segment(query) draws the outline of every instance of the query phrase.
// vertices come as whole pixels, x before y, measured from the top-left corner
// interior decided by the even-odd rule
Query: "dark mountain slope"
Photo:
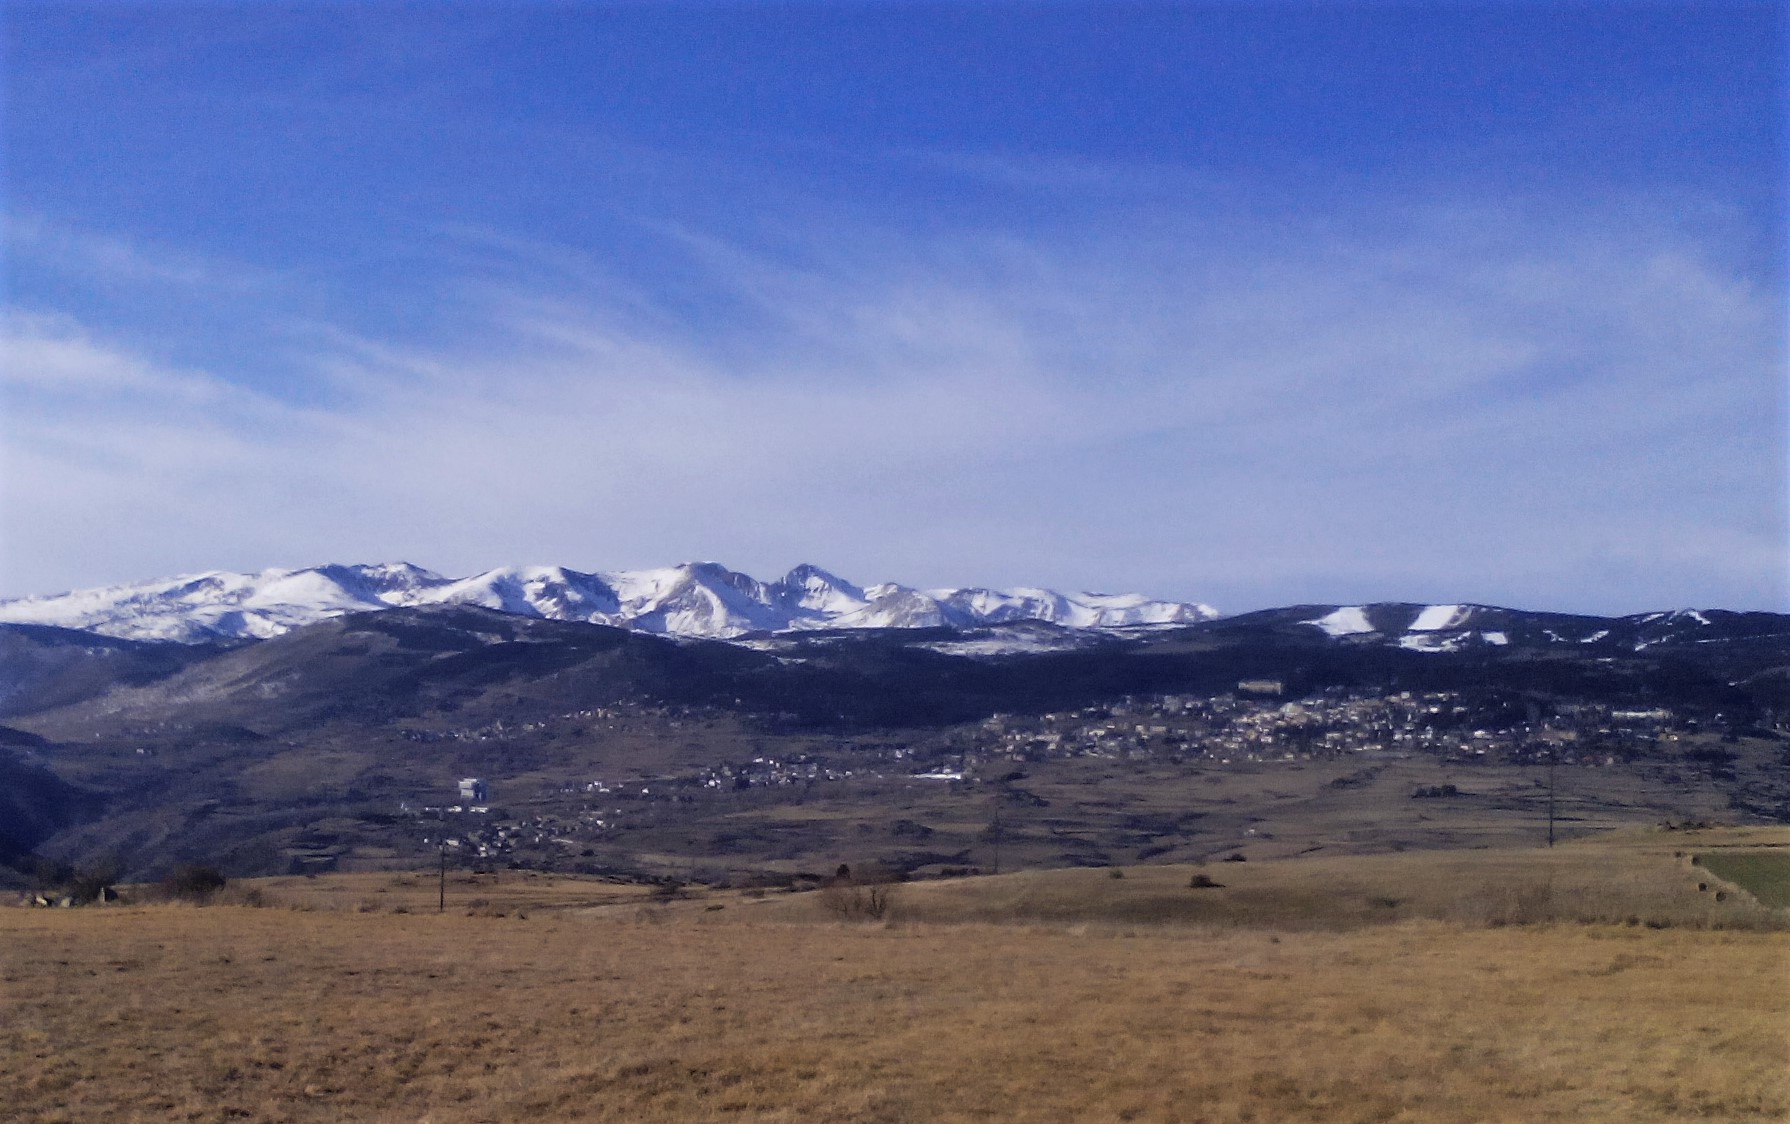
[[[66,783],[42,765],[29,760],[13,750],[0,747],[0,869],[0,885],[24,885],[33,862],[35,848],[58,833],[102,813],[103,801],[98,795]]]
[[[155,682],[196,663],[203,663],[226,649],[224,645],[212,644],[190,646],[122,640],[91,633],[45,626],[0,624],[0,717],[18,716],[73,704],[123,686],[137,686]]]
[[[543,620],[461,605],[347,615],[255,643],[187,655],[177,668],[123,641],[116,657],[98,656],[62,640],[62,651],[78,652],[62,690],[83,700],[53,711],[42,707],[28,726],[59,738],[155,728],[278,736],[330,726],[374,726],[430,714],[455,714],[468,723],[626,701],[719,708],[780,728],[841,730],[942,725],[979,719],[995,712],[1032,713],[1091,705],[1130,694],[1220,694],[1246,679],[1280,679],[1290,696],[1328,688],[1421,690],[1502,689],[1544,696],[1595,696],[1611,703],[1686,706],[1742,711],[1779,707],[1790,650],[1785,618],[1771,614],[1701,614],[1705,622],[1673,627],[1663,616],[1617,620],[1470,607],[1472,629],[1402,632],[1423,606],[1369,606],[1369,619],[1389,630],[1332,637],[1308,623],[1328,607],[1304,606],[1101,640],[1069,650],[970,657],[934,650],[962,636],[948,629],[797,634],[764,651],[716,641],[678,640],[597,625]]]

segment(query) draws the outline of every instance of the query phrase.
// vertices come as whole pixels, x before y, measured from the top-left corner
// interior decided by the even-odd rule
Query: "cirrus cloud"
[[[1213,236],[1213,222],[1154,212],[1133,231],[1077,241],[956,234],[931,240],[847,229],[814,232],[815,252],[782,255],[680,231],[673,240],[728,317],[693,317],[590,271],[561,287],[519,281],[518,253],[581,273],[577,252],[498,237],[465,238],[436,290],[457,315],[435,338],[376,338],[312,324],[297,370],[334,388],[325,406],[278,393],[268,372],[176,367],[65,316],[16,309],[5,322],[4,596],[187,570],[398,558],[457,573],[523,560],[622,568],[709,556],[760,573],[810,558],[864,580],[1131,588],[1239,609],[1305,600],[1459,599],[1614,612],[1682,603],[1784,608],[1784,336],[1777,296],[1736,266],[1728,248],[1664,215],[1447,201]]]

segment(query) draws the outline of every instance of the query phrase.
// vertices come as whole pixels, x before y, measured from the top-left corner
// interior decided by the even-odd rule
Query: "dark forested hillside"
[[[830,791],[875,811],[889,795],[875,786],[946,763],[976,782],[970,759],[1038,757],[1037,748],[989,741],[990,724],[1032,722],[1051,759],[1107,759],[1115,730],[1132,739],[1119,758],[1184,766],[1237,765],[1206,725],[1100,719],[1157,701],[1243,698],[1274,724],[1276,709],[1306,699],[1432,699],[1454,719],[1426,718],[1414,731],[1490,722],[1503,758],[1521,764],[1550,744],[1639,761],[1622,714],[1655,715],[1647,744],[1669,758],[1680,730],[1718,764],[1727,742],[1744,738],[1765,769],[1790,711],[1790,621],[1770,614],[1662,614],[1616,620],[1453,606],[1448,628],[1412,628],[1444,615],[1423,606],[1297,607],[1171,628],[1090,632],[1029,621],[969,630],[905,629],[787,633],[721,643],[448,606],[345,615],[262,641],[192,646],[121,641],[58,629],[0,625],[0,693],[11,721],[4,846],[14,862],[35,849],[71,862],[103,853],[146,868],[220,852],[244,869],[280,867],[309,852],[341,856],[364,844],[396,855],[427,835],[407,809],[438,806],[459,776],[488,778],[512,806],[529,801],[559,817],[569,793],[629,777],[731,796],[752,809],[775,802],[766,785],[838,780]],[[1384,718],[1302,721],[1249,747],[1242,762],[1328,760],[1339,743],[1381,755],[1417,752],[1383,736]],[[1729,784],[1728,803],[1761,815],[1782,803],[1768,777],[1659,766],[1648,783]],[[626,817],[586,812],[609,840]],[[1545,717],[1584,712],[1571,728],[1539,728]],[[653,845],[702,850],[701,833]],[[679,818],[662,807],[650,818],[658,831]]]

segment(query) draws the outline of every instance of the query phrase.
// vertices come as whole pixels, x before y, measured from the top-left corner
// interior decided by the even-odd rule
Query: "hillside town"
[[[1552,765],[1586,770],[1636,765],[1673,782],[1683,768],[1718,771],[1725,767],[1720,742],[1735,738],[1719,714],[1699,719],[1669,709],[1473,698],[1459,692],[1377,692],[1334,689],[1292,700],[1276,680],[1243,680],[1230,692],[1208,697],[1175,694],[1126,698],[1112,704],[1036,715],[1004,714],[909,741],[870,745],[841,738],[824,751],[772,753],[669,775],[577,778],[542,794],[528,794],[529,814],[515,815],[475,777],[461,780],[452,800],[402,809],[421,827],[420,841],[483,861],[544,847],[571,857],[592,857],[591,847],[647,819],[660,821],[672,805],[743,799],[799,802],[821,786],[856,780],[863,783],[918,781],[973,786],[998,780],[1015,768],[1080,758],[1126,763],[1260,769],[1309,761],[1383,761],[1422,756],[1446,763],[1483,767]],[[558,720],[671,737],[714,717],[698,709],[621,706],[568,712]],[[542,722],[444,731],[405,731],[414,741],[487,740],[521,736],[555,724]]]
[[[1315,696],[1283,701],[1284,686],[1275,680],[1245,680],[1235,692],[1208,698],[1175,695],[1125,700],[1111,706],[1035,716],[995,715],[970,734],[962,750],[961,768],[972,776],[979,765],[992,760],[1039,761],[1071,756],[1204,761],[1217,764],[1423,754],[1447,760],[1520,765],[1552,760],[1562,764],[1597,766],[1641,758],[1701,727],[1697,719],[1683,719],[1664,708],[1618,709],[1592,704],[1560,704],[1545,709],[1538,704],[1472,700],[1458,692],[1382,694],[1331,690]]]

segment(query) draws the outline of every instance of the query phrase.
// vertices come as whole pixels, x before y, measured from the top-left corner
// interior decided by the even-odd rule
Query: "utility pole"
[[[438,843],[439,857],[438,908],[438,913],[445,913],[445,907],[446,844],[445,838]]]
[[[1549,849],[1555,845],[1556,779],[1556,769],[1558,754],[1558,746],[1552,746],[1549,753],[1548,776],[1548,800],[1547,804],[1548,822],[1548,832],[1547,837]]]
[[[993,836],[993,873],[998,875],[1000,871],[1000,853],[1002,836],[1001,813],[1001,791],[998,786],[993,793],[994,806],[992,830]]]

